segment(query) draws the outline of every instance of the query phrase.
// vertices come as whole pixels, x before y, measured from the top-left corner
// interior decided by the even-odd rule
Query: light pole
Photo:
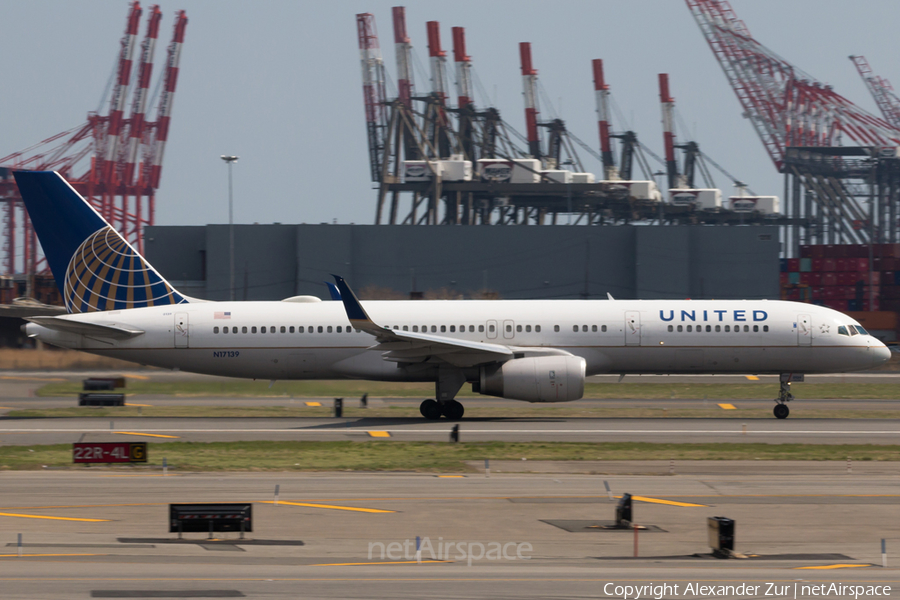
[[[232,155],[221,155],[221,159],[227,163],[228,169],[228,185],[229,207],[229,252],[230,274],[230,301],[235,301],[235,281],[234,258],[234,235],[233,212],[233,197],[232,174],[232,164],[237,161],[239,157]]]

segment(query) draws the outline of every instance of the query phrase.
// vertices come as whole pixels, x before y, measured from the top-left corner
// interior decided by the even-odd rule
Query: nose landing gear
[[[790,392],[790,376],[786,377],[783,375],[781,378],[779,396],[775,401],[777,403],[773,411],[775,417],[779,419],[785,419],[790,415],[790,410],[786,403],[793,400],[793,396]]]

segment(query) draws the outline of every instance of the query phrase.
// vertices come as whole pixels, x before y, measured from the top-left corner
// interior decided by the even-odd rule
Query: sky
[[[153,78],[161,74],[176,9],[185,9],[189,18],[155,218],[160,225],[195,225],[227,222],[227,172],[220,154],[239,155],[234,171],[235,223],[374,223],[376,195],[369,173],[355,14],[374,13],[390,81],[396,81],[390,2],[375,0],[308,1],[162,0],[163,16]],[[590,60],[602,57],[608,82],[622,118],[614,117],[613,130],[635,129],[641,141],[661,156],[663,152],[657,73],[667,73],[681,123],[679,140],[695,139],[703,151],[761,195],[782,195],[783,180],[769,159],[683,0],[561,0],[557,2],[512,0],[434,2],[429,0],[407,4],[407,26],[415,52],[417,91],[429,90],[426,21],[439,20],[444,49],[452,49],[450,27],[466,27],[467,49],[477,78],[490,99],[476,93],[477,105],[494,104],[514,129],[525,131],[517,43],[529,40],[547,102],[542,103],[542,115],[563,117],[569,130],[593,147],[599,146]],[[0,157],[84,122],[88,111],[96,110],[114,67],[129,5],[126,1],[0,0],[0,56],[4,65],[0,101]],[[900,6],[895,0],[732,0],[732,7],[758,41],[870,112],[878,111],[847,56],[863,54],[878,74],[900,85],[900,59],[895,42]],[[580,151],[587,170],[600,174],[600,163]],[[715,176],[726,195],[733,191],[725,177]]]

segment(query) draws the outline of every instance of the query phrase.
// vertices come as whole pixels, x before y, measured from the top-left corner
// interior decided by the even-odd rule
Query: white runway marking
[[[464,429],[467,435],[480,434],[589,434],[593,433],[614,434],[650,434],[654,433],[695,434],[717,434],[742,433],[742,429],[565,429],[472,429]],[[145,429],[146,432],[173,433],[293,433],[297,434],[342,433],[355,433],[368,434],[369,428],[362,429],[342,427],[326,429],[178,429],[173,428],[161,429]],[[792,434],[819,435],[900,434],[900,430],[795,430],[791,429],[775,430],[748,430],[747,434],[774,434],[779,435]],[[108,433],[109,429],[0,429],[0,433]],[[439,429],[381,429],[393,433],[429,433],[445,435],[450,431],[450,427]]]

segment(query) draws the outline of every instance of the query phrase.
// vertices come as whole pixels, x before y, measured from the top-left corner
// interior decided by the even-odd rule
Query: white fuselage
[[[891,353],[882,343],[867,334],[841,335],[837,329],[857,322],[839,312],[813,305],[779,301],[498,300],[494,301],[367,301],[363,305],[373,321],[383,327],[438,336],[508,346],[516,351],[557,350],[585,358],[587,375],[616,372],[621,374],[736,373],[747,374],[841,372],[867,369],[885,362]],[[123,325],[145,332],[119,341],[51,330],[31,322],[27,327],[28,334],[51,344],[154,366],[214,375],[266,379],[331,379],[340,378],[405,381],[435,381],[436,362],[426,359],[413,364],[385,360],[380,352],[368,349],[375,344],[373,335],[351,328],[342,302],[205,302],[73,315],[65,318],[93,323]]]

